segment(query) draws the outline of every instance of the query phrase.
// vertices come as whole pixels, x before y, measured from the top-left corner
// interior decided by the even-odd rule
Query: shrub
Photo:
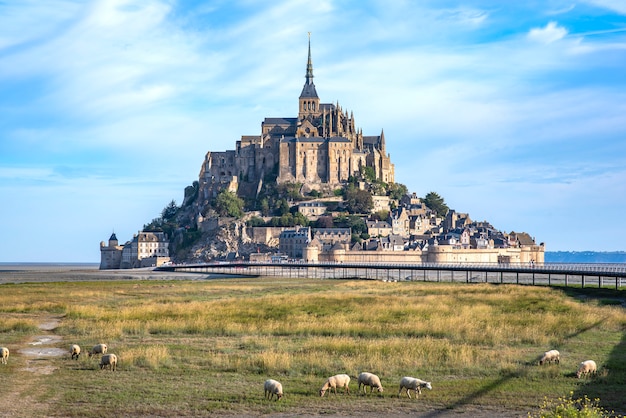
[[[616,416],[613,411],[608,411],[599,405],[599,399],[590,400],[586,395],[582,398],[577,399],[573,399],[573,392],[570,392],[569,397],[560,397],[556,400],[545,399],[537,414],[528,413],[528,418],[607,418]]]

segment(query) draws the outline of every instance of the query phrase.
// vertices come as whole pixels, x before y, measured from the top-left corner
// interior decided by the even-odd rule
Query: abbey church
[[[359,174],[366,167],[371,167],[377,179],[385,183],[394,182],[394,167],[386,151],[384,133],[374,136],[364,136],[361,130],[356,128],[353,114],[343,110],[339,104],[321,103],[313,79],[313,68],[309,41],[306,80],[299,98],[297,117],[268,117],[262,122],[260,135],[244,135],[236,144],[236,149],[223,152],[208,152],[204,160],[199,177],[200,189],[205,199],[213,197],[223,189],[228,189],[244,197],[254,197],[260,191],[264,180],[275,178],[277,183],[301,183],[304,191],[316,190],[326,192],[338,187],[352,176]]]

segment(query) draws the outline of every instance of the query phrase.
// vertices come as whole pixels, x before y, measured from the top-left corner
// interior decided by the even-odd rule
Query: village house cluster
[[[383,220],[365,216],[368,239],[354,242],[351,228],[319,228],[307,227],[283,228],[255,227],[255,229],[274,229],[273,233],[251,232],[250,236],[271,238],[277,235],[279,252],[289,258],[308,262],[397,263],[544,263],[544,244],[537,244],[529,234],[522,232],[503,233],[485,221],[473,221],[468,214],[450,210],[445,217],[439,217],[414,194],[403,196],[396,209],[389,210],[389,217]],[[316,214],[310,214],[311,201],[298,205],[299,212],[309,213],[308,218],[312,222],[323,216],[340,216],[340,213],[322,212],[318,204]],[[250,260],[266,260],[268,255],[250,254]]]

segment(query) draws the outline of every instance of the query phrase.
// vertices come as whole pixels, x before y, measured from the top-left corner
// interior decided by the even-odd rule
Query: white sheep
[[[271,400],[275,394],[277,396],[276,401],[282,398],[283,394],[283,389],[281,383],[277,381],[272,379],[267,379],[264,384],[264,397],[269,400]]]
[[[546,351],[541,358],[539,362],[540,365],[543,365],[545,363],[555,362],[557,364],[561,363],[560,362],[560,354],[558,350],[553,349],[553,350]]]
[[[587,376],[591,374],[596,374],[597,372],[597,366],[594,360],[587,360],[582,362],[581,362],[578,369],[576,373],[576,378],[580,378],[583,376]]]
[[[111,353],[112,354],[105,354],[101,357],[100,364],[100,369],[105,369],[103,368],[108,367],[112,370],[110,371],[115,371],[118,361],[118,359],[116,355]]]
[[[103,355],[107,353],[108,348],[106,344],[101,343],[94,346],[88,353],[88,357],[90,357],[94,355],[99,354]]]
[[[76,344],[72,344],[70,348],[71,358],[74,359],[78,360],[81,350],[80,346]]]
[[[338,374],[328,378],[325,383],[320,390],[320,396],[323,397],[325,393],[328,389],[334,389],[335,396],[337,393],[337,387],[344,388],[344,395],[347,391],[348,395],[350,393],[349,388],[350,377],[346,374]]]
[[[9,353],[9,349],[5,347],[0,347],[0,357],[2,364],[7,364],[8,362]]]
[[[400,382],[399,388],[398,397],[400,397],[402,390],[405,389],[407,394],[409,398],[411,398],[410,394],[410,390],[414,391],[416,399],[418,398],[419,394],[421,394],[421,388],[427,388],[432,391],[432,387],[430,382],[423,381],[423,380],[411,377],[403,377]]]
[[[366,372],[361,372],[358,377],[358,391],[361,392],[361,385],[363,385],[363,390],[365,394],[367,385],[371,388],[370,393],[372,393],[375,387],[381,394],[383,391],[383,389],[381,382],[378,376],[374,374]]]

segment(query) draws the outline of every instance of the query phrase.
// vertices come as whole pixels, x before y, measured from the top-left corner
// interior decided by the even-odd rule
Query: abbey
[[[260,135],[244,135],[236,144],[236,149],[223,152],[207,152],[199,177],[200,189],[206,198],[211,198],[224,189],[236,192],[243,197],[254,197],[261,189],[263,181],[274,180],[278,183],[301,183],[304,192],[314,190],[329,192],[369,166],[377,179],[386,183],[394,182],[394,167],[386,151],[384,132],[374,136],[364,136],[361,130],[356,128],[353,114],[343,110],[339,104],[321,103],[313,79],[313,69],[309,39],[306,80],[298,101],[298,117],[268,117],[262,122]]]

